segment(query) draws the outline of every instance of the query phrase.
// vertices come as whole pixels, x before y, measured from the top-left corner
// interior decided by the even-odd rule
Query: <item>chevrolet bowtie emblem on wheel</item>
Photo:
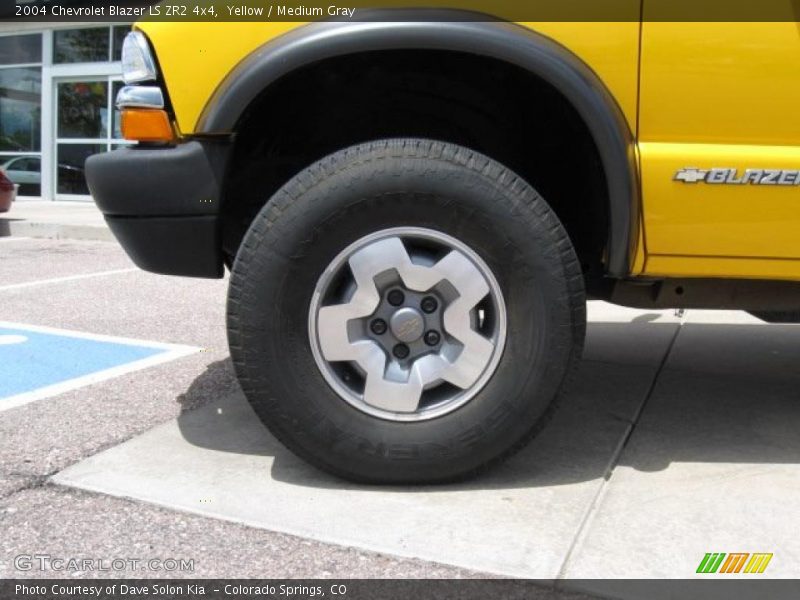
[[[732,168],[722,168],[700,169],[693,167],[680,169],[674,176],[674,180],[690,184],[700,183],[738,185],[763,185],[800,186],[800,170],[760,169],[747,168],[740,176],[738,169]]]

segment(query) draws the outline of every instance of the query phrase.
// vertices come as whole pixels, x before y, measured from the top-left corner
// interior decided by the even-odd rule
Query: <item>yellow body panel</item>
[[[796,22],[760,23],[660,23],[644,22],[642,36],[640,142],[766,145],[775,146],[800,144],[800,26]],[[766,0],[770,5],[776,2],[788,3],[794,0]]]

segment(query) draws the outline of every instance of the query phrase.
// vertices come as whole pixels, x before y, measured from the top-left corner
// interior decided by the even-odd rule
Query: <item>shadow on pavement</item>
[[[676,462],[783,464],[800,462],[800,326],[741,324],[683,324],[676,339],[677,323],[652,323],[648,314],[631,323],[591,323],[584,360],[578,377],[550,424],[527,448],[504,464],[477,479],[461,484],[447,486],[446,490],[505,489],[562,485],[608,477],[612,460],[644,403],[644,410],[617,464],[643,471],[659,471]],[[314,469],[290,453],[263,427],[240,392],[209,398],[221,380],[233,377],[230,359],[213,363],[178,400],[186,407],[177,421],[181,434],[188,442],[203,449],[257,456],[273,456],[271,475],[275,480],[302,486],[344,489],[371,489],[347,483]],[[672,349],[666,362],[664,356],[673,341]]]

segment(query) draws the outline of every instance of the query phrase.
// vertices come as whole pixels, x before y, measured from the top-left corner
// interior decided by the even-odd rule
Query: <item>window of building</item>
[[[41,140],[40,126],[41,122],[41,67],[2,67],[0,71],[0,151],[39,151]]]
[[[65,30],[58,30],[54,31],[53,48],[53,60],[54,64],[88,62],[100,62],[109,60],[109,51],[110,44],[108,27]]]
[[[121,61],[121,53],[122,43],[126,34],[130,31],[130,26],[121,26],[88,28],[61,30],[54,31],[53,48],[53,64],[92,62]]]
[[[40,195],[41,188],[40,183],[42,103],[42,47],[41,34],[0,36],[0,168],[4,169],[13,182],[20,184],[19,195]]]
[[[18,35],[4,36],[0,37],[0,65],[35,63],[41,63],[42,56],[41,49],[41,34],[31,34],[27,35]]]
[[[112,61],[121,61],[122,45],[126,36],[131,30],[130,26],[124,25],[126,26],[114,26],[112,29],[112,55],[111,57]]]

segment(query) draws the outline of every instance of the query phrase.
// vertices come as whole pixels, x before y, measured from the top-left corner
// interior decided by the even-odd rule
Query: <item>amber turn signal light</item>
[[[174,133],[168,115],[164,110],[152,109],[142,109],[126,108],[121,111],[121,129],[123,137],[128,140],[154,142],[167,142],[174,140]]]

